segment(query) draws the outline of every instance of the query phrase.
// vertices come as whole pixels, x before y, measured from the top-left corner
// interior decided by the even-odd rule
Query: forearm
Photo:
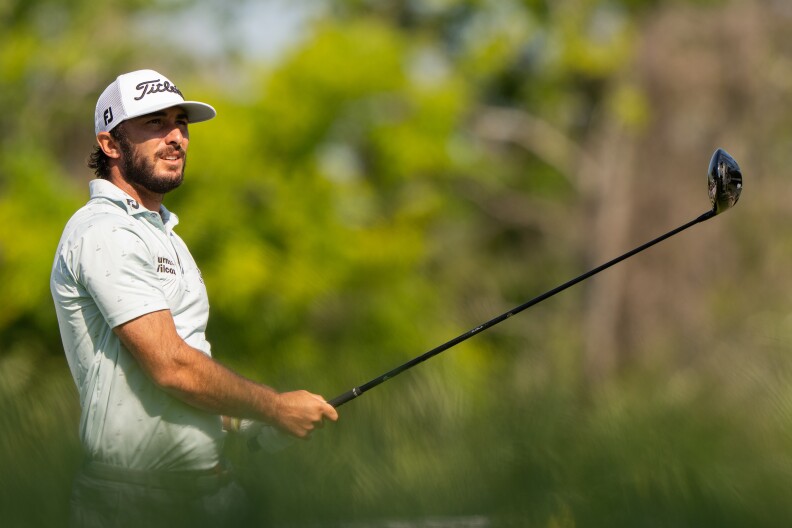
[[[303,390],[280,393],[271,388],[248,379],[223,366],[199,350],[190,346],[178,335],[169,310],[150,313],[116,327],[114,331],[154,383],[178,399],[205,411],[237,418],[248,418],[276,425],[296,436],[304,437],[325,418],[336,420],[338,416],[335,410],[320,396]]]
[[[278,393],[269,387],[254,382],[228,369],[199,350],[190,346],[177,335],[169,311],[161,311],[149,314],[124,324],[114,329],[124,345],[138,361],[141,367],[155,384],[182,401],[205,411],[224,415],[251,418],[270,422],[277,414]]]
[[[184,345],[183,350],[175,355],[178,359],[168,378],[159,380],[159,385],[166,391],[185,402],[201,409],[223,415],[225,430],[239,431],[239,418],[247,418],[276,426],[298,437],[305,437],[326,418],[337,420],[337,413],[322,397],[302,390],[282,393],[238,375],[197,350]]]
[[[279,393],[273,389],[255,382],[236,373],[197,350],[184,343],[177,352],[171,354],[172,362],[170,366],[152,377],[161,388],[182,401],[205,411],[233,417],[254,419],[271,423],[277,417]]]

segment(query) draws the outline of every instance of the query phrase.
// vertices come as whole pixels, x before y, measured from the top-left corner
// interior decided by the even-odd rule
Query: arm
[[[233,372],[200,351],[190,346],[178,335],[171,314],[167,309],[147,314],[115,327],[114,331],[154,383],[180,400],[206,411],[224,415],[259,420],[276,426],[300,438],[304,438],[315,428],[321,426],[324,418],[334,421],[339,417],[334,408],[325,402],[321,396],[304,391],[280,393],[269,387],[254,382]]]

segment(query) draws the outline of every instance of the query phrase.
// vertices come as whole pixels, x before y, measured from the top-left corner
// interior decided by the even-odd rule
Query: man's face
[[[164,194],[176,188],[182,183],[186,164],[186,152],[189,141],[187,114],[179,107],[173,107],[125,121],[119,143],[122,154],[121,164],[122,176],[131,185],[143,188],[153,193]]]

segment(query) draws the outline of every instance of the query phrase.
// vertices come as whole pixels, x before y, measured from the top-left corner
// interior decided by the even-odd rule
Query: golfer
[[[212,359],[210,345],[205,336],[209,305],[201,273],[185,244],[174,230],[179,218],[162,205],[164,195],[182,184],[189,142],[189,125],[214,118],[216,111],[207,104],[185,100],[180,90],[167,78],[151,69],[122,74],[99,96],[95,112],[96,147],[88,162],[98,178],[90,182],[90,200],[67,222],[55,256],[50,283],[66,357],[79,394],[81,409],[79,433],[86,459],[72,486],[71,519],[74,526],[232,526],[244,511],[244,494],[221,456],[225,434],[238,430],[242,418],[250,430],[268,424],[293,437],[305,438],[326,420],[337,421],[338,415],[323,397],[306,391],[279,392],[237,374]]]

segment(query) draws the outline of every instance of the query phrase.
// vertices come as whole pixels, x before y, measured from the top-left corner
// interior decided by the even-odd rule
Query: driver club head
[[[742,174],[739,166],[732,156],[722,149],[718,148],[714,153],[709,164],[708,177],[708,189],[713,212],[717,215],[733,207],[739,199],[742,189]]]

